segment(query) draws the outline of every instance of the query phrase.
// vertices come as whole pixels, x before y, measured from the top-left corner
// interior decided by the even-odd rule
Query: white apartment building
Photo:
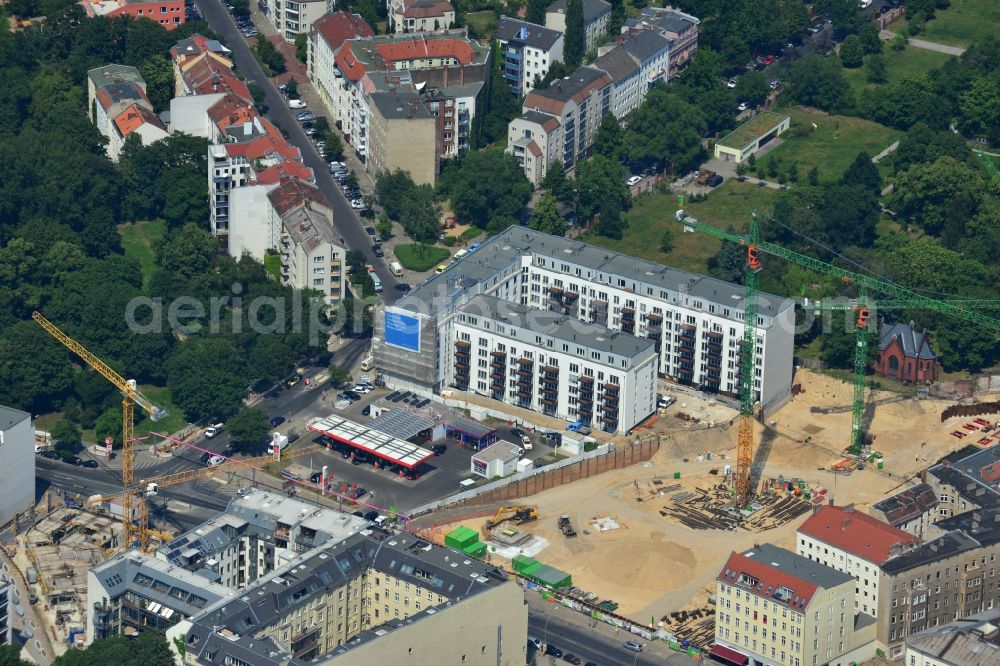
[[[495,37],[500,47],[501,69],[503,77],[516,95],[521,98],[533,89],[536,77],[540,79],[545,77],[552,63],[563,59],[563,32],[510,17],[502,16]]]
[[[827,505],[819,508],[797,530],[797,554],[852,576],[855,580],[854,611],[877,617],[881,566],[891,557],[920,542],[920,539],[854,509],[853,504],[842,507]]]
[[[660,376],[706,391],[738,396],[740,382],[739,369],[743,330],[743,287],[682,271],[573,240],[548,235],[513,225],[388,307],[376,312],[375,359],[387,386],[433,396],[455,384],[455,327],[463,306],[480,294],[569,317],[605,328],[608,336],[618,332],[652,341]],[[789,299],[761,293],[758,300],[754,387],[766,415],[790,399],[795,304]]]
[[[299,33],[309,33],[314,23],[334,8],[334,0],[265,0],[264,13],[285,40],[292,42]]]
[[[303,204],[282,215],[282,230],[280,242],[280,252],[283,283],[299,289],[308,288],[323,293],[326,305],[332,305],[341,300],[344,294],[346,248],[340,244],[332,225],[332,209],[307,199]]]
[[[458,388],[568,421],[580,421],[610,432],[627,432],[656,410],[656,353],[653,341],[607,330],[604,326],[586,323],[567,314],[556,314],[528,305],[501,300],[491,296],[477,295],[460,309],[455,323],[454,382]]]
[[[336,65],[335,57],[338,50],[346,40],[374,36],[374,32],[361,16],[343,11],[338,11],[327,14],[313,24],[309,34],[309,46],[307,64],[308,77],[315,87],[334,124],[349,134],[350,123],[348,82]]]
[[[621,44],[596,60],[591,64],[594,68],[607,72],[613,82],[611,111],[620,121],[642,103],[651,85],[666,80],[669,56],[669,41],[658,33],[650,31],[645,31],[623,37]]]
[[[715,644],[708,655],[735,666],[847,666],[875,656],[875,619],[869,615],[853,613],[854,584],[851,576],[767,543],[741,553],[732,553],[717,577],[716,594]]]
[[[7,525],[17,514],[31,508],[35,498],[35,472],[34,429],[31,415],[20,410],[0,405],[0,526]]]

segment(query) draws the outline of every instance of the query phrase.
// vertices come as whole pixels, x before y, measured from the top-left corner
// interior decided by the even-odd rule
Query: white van
[[[470,252],[466,249],[459,249],[455,254],[453,258],[453,262],[459,260],[466,256]]]
[[[368,355],[363,359],[360,367],[361,371],[366,372],[371,371],[374,366],[374,358],[372,355]]]
[[[380,279],[377,274],[373,273],[369,273],[371,279],[374,285],[374,290],[378,293],[383,291],[383,287]]]
[[[400,278],[403,274],[403,268],[399,262],[393,261],[390,265],[390,269],[393,275]]]
[[[476,485],[476,479],[467,479],[459,482],[461,491],[467,490]]]

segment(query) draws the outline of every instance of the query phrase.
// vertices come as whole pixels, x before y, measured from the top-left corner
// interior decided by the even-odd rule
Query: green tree
[[[735,96],[738,101],[745,102],[755,105],[763,101],[768,95],[770,88],[765,73],[758,71],[752,71],[737,77],[736,86],[733,91]]]
[[[577,211],[581,221],[592,220],[597,213],[604,214],[606,206],[613,204],[619,213],[625,209],[629,201],[629,192],[626,184],[627,174],[623,166],[617,162],[601,156],[596,156],[578,164],[576,180],[577,186]],[[615,221],[609,219],[609,224]]]
[[[454,213],[461,218],[469,220],[481,228],[486,228],[491,218],[495,216],[505,216],[517,219],[530,197],[533,189],[515,158],[511,155],[494,151],[476,151],[466,154],[450,173],[449,182],[441,181],[444,192],[450,196]]]
[[[258,444],[267,436],[270,425],[267,413],[263,409],[256,407],[246,407],[226,421],[226,426],[234,443],[247,444],[252,448]]]
[[[528,22],[545,26],[546,11],[549,3],[548,0],[528,0],[527,5],[527,9],[525,19]]]
[[[884,56],[881,54],[875,54],[868,57],[866,68],[866,79],[869,83],[882,84],[887,81],[887,70]]]
[[[401,207],[401,223],[404,230],[410,238],[419,243],[433,243],[438,238],[440,231],[440,208],[434,200],[434,193],[429,185],[421,185],[411,189],[404,198]]]
[[[189,421],[196,421],[208,417],[218,417],[225,418],[235,413],[242,404],[242,398],[248,385],[243,376],[243,364],[242,357],[229,339],[221,338],[193,338],[183,345],[168,363],[168,380],[175,403],[182,409]]]
[[[501,69],[502,58],[499,49],[499,45],[495,42],[492,47],[493,54],[490,77],[490,90],[487,109],[480,126],[482,137],[487,143],[493,143],[506,137],[509,122],[519,115],[521,110],[518,98],[512,92],[509,85],[504,78]],[[478,147],[479,137],[472,137]]]
[[[964,236],[966,222],[976,215],[982,206],[985,189],[985,182],[980,171],[945,156],[932,163],[915,165],[898,176],[890,205],[904,220],[922,227],[925,232],[934,235],[940,235],[946,247],[955,247]]]
[[[861,187],[872,192],[877,196],[881,193],[882,183],[882,179],[877,167],[872,161],[871,157],[866,152],[860,152],[845,171],[841,179],[841,182],[848,185]]]
[[[839,59],[832,58],[826,59],[814,53],[792,62],[789,72],[787,84],[788,97],[802,104],[813,106],[827,111],[836,112],[848,110],[852,105],[849,86],[843,75]]]
[[[247,86],[255,105],[259,108],[265,105],[266,97],[266,93],[263,87],[258,83],[256,81],[247,83]]]
[[[344,155],[344,144],[339,134],[335,131],[331,129],[325,133],[323,140],[324,142],[324,147],[323,149],[324,157],[328,162],[333,161],[338,161],[342,159]]]
[[[386,212],[382,211],[380,214],[378,222],[376,226],[376,230],[380,238],[384,241],[393,237],[393,225],[391,220]]]
[[[797,162],[793,161],[790,165],[787,172],[787,178],[789,182],[793,183],[797,183],[799,179],[799,172]]]
[[[2,645],[0,648],[0,666],[31,666],[32,662],[22,660],[20,657],[21,646],[17,645]]]
[[[548,167],[540,185],[541,189],[550,193],[559,201],[564,203],[568,203],[572,201],[574,195],[572,182],[566,176],[565,170],[561,161],[555,159]]]
[[[105,410],[97,420],[94,427],[95,436],[99,444],[103,444],[107,437],[113,438],[113,448],[119,448],[122,444],[122,416],[120,407],[112,407]],[[62,455],[63,450],[59,451]],[[72,455],[67,452],[66,455]]]
[[[856,342],[852,321],[841,312],[832,312],[832,325],[829,331],[824,333],[821,338],[821,345],[820,358],[828,366],[842,369],[853,368]]]
[[[592,152],[597,155],[601,155],[610,159],[617,160],[621,154],[625,133],[617,118],[611,113],[607,113],[603,117],[594,139]]]
[[[586,49],[582,0],[567,0],[566,7],[564,41],[563,51],[564,55],[564,62],[571,71],[576,69],[582,62]]]
[[[676,170],[682,170],[697,161],[702,154],[701,137],[706,131],[706,124],[699,111],[665,86],[653,86],[643,103],[631,113],[625,141],[625,152],[631,162],[646,163],[668,159]]]
[[[0,384],[0,403],[35,413],[44,413],[52,410],[56,402],[68,393],[72,386],[72,359],[67,351],[32,321],[20,321],[6,327],[0,335],[0,376],[3,380]]]
[[[285,84],[285,93],[289,99],[299,99],[298,83],[295,77],[291,76]]]
[[[163,632],[155,630],[148,630],[141,633],[137,639],[130,639],[123,636],[94,641],[86,650],[72,649],[52,661],[53,666],[96,666],[106,664],[114,664],[118,666],[170,666],[174,663],[173,654],[168,645]]]
[[[741,283],[744,275],[745,255],[739,246],[733,243],[724,242],[717,253],[707,259],[707,266],[711,275],[728,282]],[[726,232],[737,233],[736,227],[729,226]]]
[[[249,17],[251,14],[249,0],[230,0],[230,5],[232,8],[233,15],[237,17]]]
[[[807,180],[809,185],[814,186],[819,186],[819,172],[817,166],[813,166],[809,171],[807,175]]]
[[[595,232],[602,236],[613,239],[621,239],[627,226],[627,222],[623,216],[621,207],[617,199],[612,198],[602,203],[600,210],[598,223],[595,227]]]
[[[900,141],[898,148],[892,155],[893,164],[897,172],[905,171],[914,164],[933,162],[940,157],[949,156],[962,163],[969,164],[973,161],[973,154],[966,141],[960,136],[946,129],[933,129],[922,123],[917,123],[907,131]]]
[[[868,21],[863,24],[858,35],[864,55],[871,55],[880,54],[884,51],[882,41],[879,36],[879,27],[872,21]]]
[[[329,374],[331,385],[338,388],[346,385],[353,380],[352,379],[350,371],[343,367],[334,363],[332,363],[329,368]]]
[[[1000,137],[1000,88],[995,81],[980,76],[973,83],[970,89],[959,96],[959,127],[963,133],[974,138],[984,137],[993,142]]]
[[[669,253],[675,248],[675,233],[671,227],[663,230],[660,239],[659,250],[664,253]]]
[[[564,236],[566,229],[565,220],[560,216],[556,200],[552,194],[546,193],[540,197],[538,202],[535,206],[529,219],[529,227],[541,232],[558,236]]]
[[[257,36],[254,46],[252,47],[252,51],[266,73],[273,76],[283,73],[286,69],[284,57],[274,44],[262,34]]]
[[[304,63],[308,60],[309,37],[307,33],[300,33],[296,35],[294,42],[295,46],[295,57],[300,63]]]
[[[894,81],[879,89],[878,95],[863,95],[859,97],[858,111],[862,116],[892,127],[905,130],[919,122],[923,122],[933,127],[944,129],[947,123],[946,114],[940,113],[944,102],[935,92],[931,83],[926,77],[906,77]]]
[[[552,82],[559,80],[571,74],[574,70],[560,60],[555,60],[550,63],[549,68],[546,72],[545,76],[535,82],[534,89],[543,90],[549,88]]]
[[[62,418],[50,430],[54,446],[63,456],[73,455],[82,449],[82,437],[80,428],[77,424]]]
[[[147,89],[147,95],[152,103],[155,111],[160,112],[168,108],[170,101],[174,95],[174,77],[172,64],[165,56],[155,55],[144,61],[139,67],[139,71],[146,83]]]

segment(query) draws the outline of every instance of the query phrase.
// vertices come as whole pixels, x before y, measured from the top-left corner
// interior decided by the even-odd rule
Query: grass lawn
[[[164,387],[157,387],[150,385],[140,385],[140,389],[145,396],[161,407],[167,410],[169,416],[157,422],[153,422],[141,408],[136,407],[135,412],[136,421],[135,426],[136,437],[145,437],[152,431],[167,435],[171,435],[188,424],[182,410],[173,403],[168,389]],[[82,438],[86,443],[97,443],[96,436],[93,429],[82,429]],[[50,427],[57,420],[56,415],[47,416],[45,424]]]
[[[269,273],[278,280],[281,281],[281,260],[280,255],[274,254],[265,254],[263,263],[268,273]]]
[[[950,45],[966,47],[987,36],[996,35],[1000,29],[1000,4],[995,0],[950,0],[950,8],[945,10],[937,10],[935,19],[927,23],[925,29],[917,38]],[[894,32],[901,29],[901,23],[895,23],[888,28]]]
[[[164,237],[166,233],[166,222],[158,221],[140,222],[120,225],[118,229],[126,256],[137,261],[140,265],[142,271],[144,285],[147,286],[155,269],[155,247]]]
[[[791,116],[791,129],[782,136],[783,143],[756,161],[759,167],[772,159],[778,159],[785,167],[797,161],[800,179],[804,179],[814,165],[818,169],[821,181],[837,180],[859,153],[863,151],[874,157],[900,137],[900,132],[870,121],[853,117],[827,114],[823,112],[796,106],[780,111]],[[794,136],[796,127],[811,127],[814,123],[817,127],[806,136]]]
[[[722,241],[701,233],[683,233],[680,225],[672,220],[679,201],[675,195],[655,193],[638,199],[626,215],[629,225],[622,240],[607,239],[590,232],[582,240],[596,245],[681,269],[699,273],[707,273],[706,260],[718,252]],[[749,214],[755,209],[770,210],[779,191],[737,182],[731,180],[714,190],[706,201],[695,203],[685,202],[683,208],[700,221],[724,229],[730,225],[744,231]],[[660,242],[664,229],[674,230],[674,247],[670,253],[660,251]]]
[[[499,19],[497,13],[491,10],[484,10],[476,12],[470,12],[465,15],[465,21],[471,32],[481,37],[492,36],[498,25]]]
[[[884,50],[884,58],[886,66],[887,81],[892,82],[904,77],[921,77],[940,67],[954,56],[909,46],[902,51],[895,51],[887,46]],[[872,91],[877,90],[877,86],[867,82],[867,65],[859,68],[843,70],[845,77],[856,94],[865,91]]]
[[[466,241],[471,241],[475,239],[484,234],[483,230],[475,226],[471,226],[463,232],[460,236],[461,240]]]
[[[449,259],[450,253],[446,248],[431,246],[422,246],[418,244],[404,244],[395,247],[394,251],[396,258],[405,269],[420,272],[424,272]]]

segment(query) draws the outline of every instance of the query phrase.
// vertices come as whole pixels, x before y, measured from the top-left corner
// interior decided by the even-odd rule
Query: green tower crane
[[[725,241],[736,243],[746,248],[746,261],[744,334],[741,348],[740,424],[737,447],[736,492],[741,504],[745,504],[752,495],[751,474],[753,438],[752,434],[753,408],[755,401],[753,382],[754,375],[758,285],[757,274],[761,268],[760,252],[787,260],[822,274],[837,276],[846,283],[858,285],[862,295],[857,306],[855,372],[856,376],[853,409],[852,449],[863,440],[864,385],[863,378],[867,355],[867,335],[870,312],[867,295],[869,291],[893,297],[908,307],[921,308],[952,315],[984,326],[993,330],[1000,330],[1000,319],[979,312],[972,304],[992,303],[992,301],[962,300],[951,302],[929,298],[913,290],[891,282],[841,268],[761,239],[756,210],[751,215],[748,234],[734,233],[705,224],[689,216],[682,210],[677,210],[675,220],[684,226],[685,231],[700,231]]]

